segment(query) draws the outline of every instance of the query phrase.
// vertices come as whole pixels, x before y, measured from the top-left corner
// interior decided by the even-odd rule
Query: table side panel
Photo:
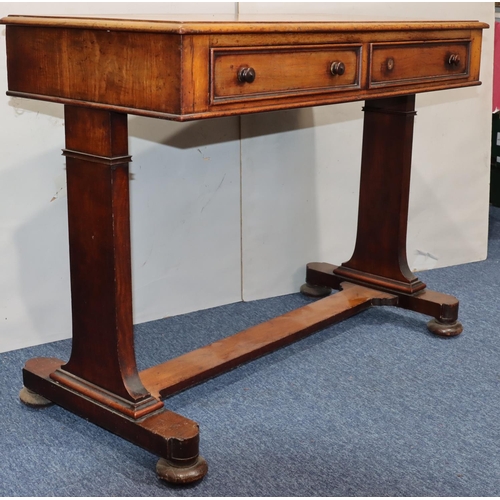
[[[7,47],[8,81],[10,91],[34,94],[157,111],[180,114],[180,36],[154,33],[136,33],[96,30],[7,26]]]
[[[181,114],[185,115],[197,112],[206,112],[208,108],[210,78],[209,69],[209,48],[210,40],[208,35],[184,35],[182,39],[181,87],[180,89],[181,95]]]
[[[472,30],[471,33],[470,58],[469,62],[470,66],[469,73],[469,78],[473,81],[479,81],[480,75],[481,52],[482,46],[482,38],[483,34],[482,30]]]

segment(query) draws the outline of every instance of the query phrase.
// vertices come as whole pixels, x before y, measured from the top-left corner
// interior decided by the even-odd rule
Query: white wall
[[[349,257],[354,243],[358,193],[362,115],[360,103],[247,116],[240,121],[238,117],[182,124],[130,116],[131,186],[134,316],[136,323],[241,300],[243,263],[243,296],[246,300],[294,292],[304,280],[304,263],[315,259],[339,263]],[[69,337],[71,331],[64,160],[60,153],[64,143],[61,105],[6,97],[5,27],[0,28],[0,123],[2,132],[0,177],[0,352]],[[418,95],[408,242],[410,266],[421,269],[485,259],[486,252],[491,106],[492,29],[487,31],[484,39],[482,87]],[[479,19],[493,24],[493,3],[406,4],[306,3],[264,4],[240,3],[239,12],[274,12],[323,13],[348,19]],[[0,14],[37,14],[204,13],[208,14],[233,13],[238,5],[206,3],[0,3]],[[240,217],[240,160],[242,175],[242,221]],[[239,240],[243,240],[243,261]]]
[[[239,117],[183,124],[132,116],[129,120],[130,150],[133,160],[130,166],[132,177],[130,185],[131,192],[134,317],[136,323],[241,300],[240,217],[240,162]],[[65,179],[65,163],[60,151],[64,146],[63,105],[6,97],[5,27],[0,27],[0,116],[2,161],[0,168],[0,352],[69,337],[71,332]],[[0,17],[10,14],[83,14],[158,13],[235,14],[236,4],[134,3],[2,3],[0,7]]]

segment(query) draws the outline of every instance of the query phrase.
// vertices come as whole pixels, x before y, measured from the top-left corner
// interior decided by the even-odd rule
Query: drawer
[[[430,80],[444,80],[467,77],[469,72],[470,40],[459,41],[404,43],[371,44],[370,51],[370,65],[369,84],[370,88],[404,84],[416,84]]]
[[[240,101],[309,94],[327,93],[359,88],[360,76],[361,44],[342,46],[334,45],[262,47],[211,49],[211,104],[226,103],[230,101]]]

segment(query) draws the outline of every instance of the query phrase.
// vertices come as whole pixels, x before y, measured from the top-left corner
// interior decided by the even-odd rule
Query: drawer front
[[[443,80],[468,77],[469,71],[470,40],[454,42],[404,43],[378,44],[371,44],[371,58],[369,84],[371,88],[376,87],[406,84],[416,84],[430,80]]]
[[[225,103],[232,101],[241,101],[307,94],[328,93],[334,91],[359,88],[360,76],[361,45],[340,46],[336,45],[275,47],[262,47],[227,49],[211,49],[211,104]]]

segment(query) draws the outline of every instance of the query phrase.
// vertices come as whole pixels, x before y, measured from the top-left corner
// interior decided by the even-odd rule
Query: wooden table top
[[[103,29],[110,29],[132,31],[146,31],[183,34],[194,33],[206,34],[211,33],[239,33],[272,32],[276,33],[291,32],[306,32],[313,33],[322,32],[397,31],[430,30],[482,29],[490,27],[485,23],[474,21],[352,21],[330,19],[325,19],[325,16],[310,16],[306,17],[295,15],[269,15],[265,16],[245,15],[205,16],[195,15],[140,15],[126,16],[122,15],[101,17],[83,16],[38,16],[13,15],[2,18],[0,23],[11,25]]]

